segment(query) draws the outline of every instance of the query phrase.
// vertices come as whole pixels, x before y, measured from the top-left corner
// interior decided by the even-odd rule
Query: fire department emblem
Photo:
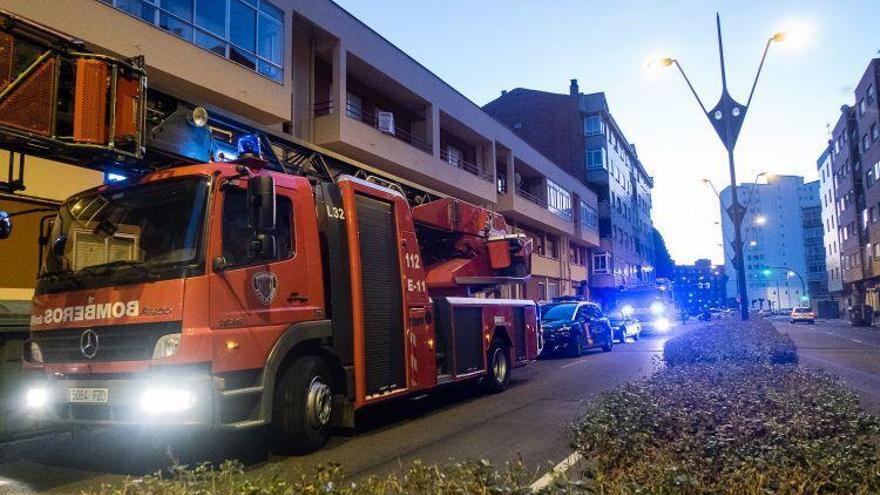
[[[266,271],[267,272],[258,272],[253,275],[252,280],[252,287],[257,298],[264,306],[269,306],[274,299],[277,293],[277,277],[274,273]]]

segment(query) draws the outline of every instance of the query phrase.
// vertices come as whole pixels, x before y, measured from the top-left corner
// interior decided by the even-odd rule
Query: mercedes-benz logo
[[[99,338],[97,333],[93,329],[88,329],[81,334],[80,345],[81,352],[84,357],[91,359],[96,355],[99,345]]]

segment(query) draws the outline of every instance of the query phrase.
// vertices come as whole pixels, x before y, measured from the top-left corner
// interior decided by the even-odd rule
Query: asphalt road
[[[199,434],[173,437],[173,454],[181,462],[190,464],[233,458],[242,459],[253,473],[277,470],[284,476],[331,462],[338,463],[351,478],[393,472],[403,463],[417,459],[429,462],[485,458],[499,465],[520,458],[538,474],[570,455],[568,427],[584,409],[585,403],[602,391],[653,372],[667,336],[645,336],[639,341],[615,346],[610,354],[595,350],[579,358],[563,358],[542,360],[514,371],[510,389],[498,395],[486,395],[477,386],[458,386],[433,393],[425,398],[376,407],[358,417],[359,431],[336,434],[324,449],[303,457],[271,456],[261,438],[256,434],[221,437]],[[63,434],[0,445],[0,494],[37,492],[74,493],[96,483],[145,474],[167,466],[170,458],[150,434],[127,430],[106,429],[81,433],[76,436]]]
[[[798,348],[799,361],[802,366],[824,369],[840,377],[858,393],[864,408],[875,414],[880,414],[880,328],[870,327],[852,327],[847,322],[840,320],[817,321],[815,325],[800,324],[792,325],[786,320],[773,322],[779,330],[790,335]]]

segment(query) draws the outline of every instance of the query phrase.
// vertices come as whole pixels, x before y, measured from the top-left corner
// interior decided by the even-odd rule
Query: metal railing
[[[317,117],[329,115],[333,113],[335,107],[333,100],[328,100],[326,101],[318,102],[313,105],[314,116]]]
[[[399,126],[395,125],[392,133],[380,131],[421,150],[427,153],[432,153],[432,148],[431,144]],[[346,101],[346,114],[347,116],[370,126],[378,130],[379,126],[378,117],[375,112],[366,111],[357,105],[353,105],[351,101]]]
[[[491,181],[493,180],[492,176],[488,174],[475,165],[459,157],[450,155],[446,149],[441,149],[440,154],[440,158],[452,166],[461,169],[474,175],[484,180]]]

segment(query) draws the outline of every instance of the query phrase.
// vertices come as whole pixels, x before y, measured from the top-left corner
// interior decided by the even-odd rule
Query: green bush
[[[664,349],[664,360],[668,366],[674,366],[698,363],[718,363],[722,362],[786,364],[797,362],[796,348],[789,336],[780,334],[767,320],[752,320],[747,322],[731,321],[714,322],[705,326],[698,327],[667,342]]]
[[[861,411],[857,397],[833,376],[787,364],[796,360],[793,346],[766,322],[724,322],[701,328],[668,342],[664,356],[669,367],[642,381],[625,385],[597,399],[575,427],[574,446],[584,457],[580,474],[597,493],[610,494],[649,493],[702,494],[706,493],[779,494],[823,493],[858,494],[880,493],[880,419]]]
[[[401,473],[380,477],[372,477],[358,482],[346,481],[339,466],[324,466],[305,472],[286,473],[282,476],[276,471],[273,475],[257,477],[249,476],[238,462],[227,462],[215,469],[207,465],[190,468],[176,467],[170,475],[154,475],[139,479],[131,479],[119,484],[105,484],[94,490],[82,493],[82,495],[303,495],[321,494],[325,495],[444,494],[472,494],[495,495],[532,493],[528,487],[537,474],[527,471],[520,462],[512,463],[501,469],[484,460],[480,461],[451,463],[443,465],[430,465],[415,461]],[[578,493],[579,482],[561,482],[550,489],[559,493]]]

